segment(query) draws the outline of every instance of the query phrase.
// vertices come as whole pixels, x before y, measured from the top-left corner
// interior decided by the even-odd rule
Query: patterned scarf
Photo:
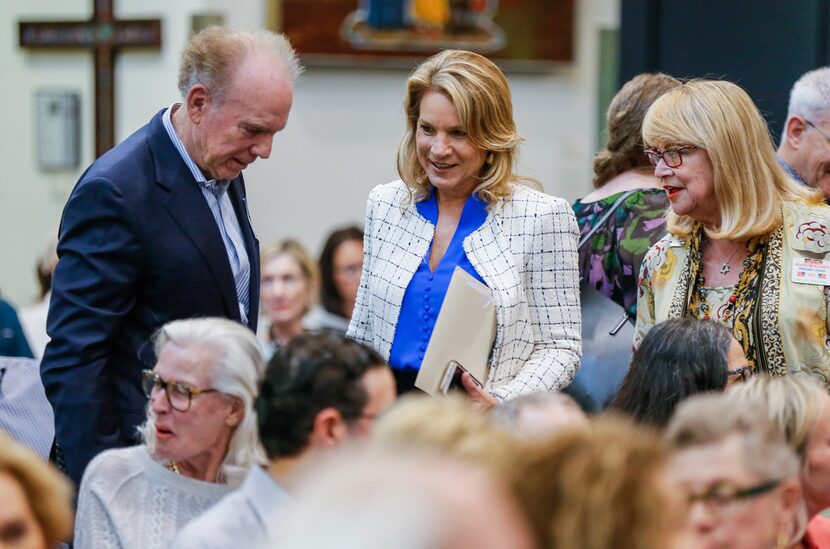
[[[767,363],[764,356],[762,339],[754,322],[756,313],[759,309],[760,292],[767,253],[769,235],[754,237],[746,243],[747,254],[734,294],[734,303],[732,313],[726,320],[732,320],[731,331],[741,345],[748,362],[753,371],[767,371]],[[689,239],[689,252],[687,260],[688,277],[682,316],[690,316],[702,319],[709,318],[708,306],[703,301],[705,294],[701,289],[705,281],[702,274],[702,248],[707,237],[702,226],[698,224]]]

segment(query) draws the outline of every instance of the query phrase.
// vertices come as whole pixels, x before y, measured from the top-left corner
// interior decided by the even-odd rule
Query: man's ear
[[[314,419],[310,441],[312,446],[320,448],[337,446],[344,440],[347,434],[347,427],[339,411],[332,407],[327,407],[318,412]]]
[[[797,150],[801,147],[805,132],[809,129],[805,119],[799,115],[793,115],[792,117],[788,118],[785,124],[785,133],[784,138],[791,149]]]
[[[226,424],[232,427],[236,427],[244,418],[244,405],[241,399],[235,396],[230,397],[231,403],[230,410],[225,420]]]
[[[191,87],[186,96],[185,101],[188,117],[194,125],[198,125],[201,121],[210,105],[211,99],[209,91],[203,84],[199,83]]]

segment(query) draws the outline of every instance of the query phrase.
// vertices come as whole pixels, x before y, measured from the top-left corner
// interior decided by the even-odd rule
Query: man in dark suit
[[[136,427],[145,419],[145,400],[140,387],[140,370],[154,366],[150,335],[167,322],[179,318],[217,316],[231,318],[256,329],[259,294],[259,251],[249,218],[242,170],[259,157],[269,158],[274,134],[285,127],[292,101],[292,83],[302,69],[285,37],[264,31],[248,32],[213,27],[193,36],[182,56],[178,84],[184,101],[156,114],[149,123],[89,166],[70,195],[63,214],[48,322],[49,342],[41,365],[42,380],[55,413],[56,442],[63,451],[69,476],[78,483],[89,460],[104,449],[137,443]]]

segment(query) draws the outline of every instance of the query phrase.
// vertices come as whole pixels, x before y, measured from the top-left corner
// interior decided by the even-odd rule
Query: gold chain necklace
[[[176,461],[171,461],[167,466],[167,468],[171,471],[176,474],[181,474],[179,468],[175,462]]]

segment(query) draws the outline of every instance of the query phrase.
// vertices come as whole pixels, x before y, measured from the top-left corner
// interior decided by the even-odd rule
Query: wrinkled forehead
[[[161,350],[153,371],[167,381],[173,380],[184,382],[198,386],[210,382],[215,368],[214,350],[206,347],[202,347],[186,342],[168,341]]]
[[[709,487],[721,482],[740,485],[758,481],[758,475],[753,473],[747,462],[746,441],[743,435],[735,433],[717,441],[687,446],[677,450],[673,453],[668,470],[670,475],[684,486]]]

